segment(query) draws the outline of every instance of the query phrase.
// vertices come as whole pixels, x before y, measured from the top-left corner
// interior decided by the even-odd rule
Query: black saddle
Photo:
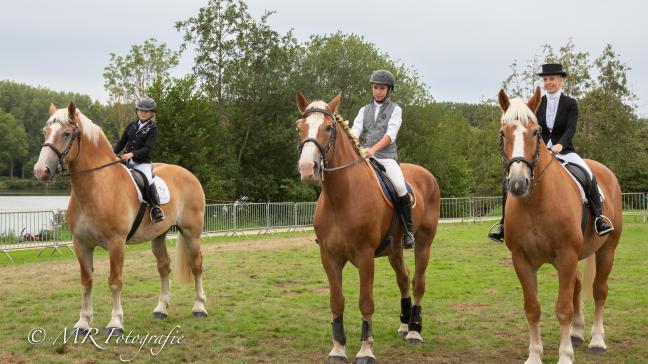
[[[567,162],[562,162],[563,165],[568,171],[577,181],[582,187],[586,197],[588,200],[592,196],[591,189],[593,188],[593,184],[588,173],[585,168],[579,165]],[[583,205],[582,219],[581,224],[581,228],[583,233],[585,232],[589,218],[589,207],[588,201],[585,201]]]

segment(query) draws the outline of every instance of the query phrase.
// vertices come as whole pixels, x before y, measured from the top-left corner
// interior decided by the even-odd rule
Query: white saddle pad
[[[165,181],[160,177],[156,175],[153,179],[154,179],[155,184],[161,205],[166,204],[170,201],[170,192]],[[129,170],[128,173],[129,176],[137,193],[139,201],[143,203],[146,202],[143,197],[142,194]],[[129,169],[124,166],[124,168]]]

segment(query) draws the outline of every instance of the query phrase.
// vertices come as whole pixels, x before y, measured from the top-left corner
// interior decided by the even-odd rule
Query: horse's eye
[[[65,138],[69,138],[71,136],[71,132],[67,131],[68,132],[64,132],[63,135]]]
[[[329,132],[333,129],[332,125],[327,125],[325,129],[328,133]]]
[[[533,136],[536,137],[539,135],[540,131],[537,129],[535,129],[533,133]]]

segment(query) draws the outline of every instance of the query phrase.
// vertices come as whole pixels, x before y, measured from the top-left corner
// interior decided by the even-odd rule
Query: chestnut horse
[[[394,217],[394,211],[384,201],[371,170],[345,122],[337,119],[335,114],[340,100],[340,94],[328,103],[321,101],[309,102],[303,94],[297,93],[297,108],[303,116],[297,123],[300,134],[300,156],[298,167],[302,181],[309,183],[321,182],[322,191],[317,202],[313,222],[320,250],[321,261],[328,277],[330,292],[330,303],[332,314],[333,348],[328,357],[328,362],[346,362],[347,357],[345,349],[346,339],[343,324],[343,315],[345,303],[342,287],[342,270],[348,261],[358,268],[360,279],[359,307],[363,317],[361,343],[361,348],[356,357],[356,363],[375,363],[375,357],[372,351],[374,340],[371,328],[374,305],[373,299],[374,259],[383,238],[391,235],[392,241],[379,255],[387,255],[390,263],[394,270],[401,297],[401,324],[397,332],[411,343],[421,343],[421,303],[425,288],[425,272],[429,261],[431,244],[435,235],[440,212],[440,191],[434,176],[424,168],[410,164],[402,164],[403,174],[414,190],[417,203],[413,211],[415,238],[415,272],[413,281],[414,307],[409,294],[410,279],[401,244],[402,228]]]
[[[499,93],[499,102],[503,112],[500,132],[502,157],[506,167],[510,195],[507,201],[504,228],[506,245],[512,253],[512,262],[523,289],[525,310],[530,332],[529,356],[526,363],[541,363],[543,352],[539,323],[541,312],[537,296],[536,271],[545,263],[551,263],[558,272],[559,286],[556,313],[560,326],[559,364],[572,363],[574,359],[573,347],[583,343],[584,318],[581,288],[594,294],[595,308],[589,348],[590,353],[601,353],[607,350],[604,340],[603,309],[608,290],[607,280],[612,268],[615,250],[619,241],[622,228],[622,211],[620,186],[614,174],[602,164],[591,160],[585,160],[596,178],[604,196],[603,213],[609,217],[616,229],[610,234],[602,237],[596,234],[591,218],[583,234],[581,226],[583,200],[576,184],[544,144],[535,114],[541,102],[540,89],[536,88],[535,93],[526,104],[520,99],[510,100],[502,89]],[[578,261],[586,258],[583,279],[578,268]]]
[[[167,309],[170,303],[169,277],[170,261],[165,242],[166,234],[170,227],[177,226],[179,230],[176,253],[176,278],[183,283],[188,283],[193,275],[195,286],[194,316],[208,316],[205,307],[206,300],[202,285],[202,257],[200,247],[205,201],[203,190],[197,178],[185,169],[174,165],[155,165],[155,174],[166,180],[171,196],[169,203],[162,206],[166,217],[164,221],[154,224],[146,216],[130,240],[126,240],[140,205],[136,191],[128,171],[116,158],[109,142],[101,129],[77,109],[72,101],[67,109],[56,110],[54,105],[50,106],[50,116],[44,128],[44,143],[38,160],[34,167],[35,176],[43,182],[53,179],[58,167],[68,166],[71,185],[71,195],[67,211],[67,223],[73,237],[73,243],[80,267],[82,290],[82,303],[79,320],[74,327],[77,331],[84,332],[90,331],[93,314],[91,295],[93,279],[93,251],[99,245],[109,252],[110,270],[108,282],[113,295],[112,318],[107,326],[108,334],[118,335],[123,332],[123,312],[121,303],[122,273],[126,243],[142,242],[152,240],[152,249],[157,261],[157,266],[161,279],[161,289],[158,303],[153,312],[153,318],[163,319],[167,317]]]

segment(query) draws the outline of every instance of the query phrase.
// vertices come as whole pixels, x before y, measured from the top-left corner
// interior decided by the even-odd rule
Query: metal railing
[[[279,231],[292,231],[311,226],[316,202],[281,202],[277,203],[252,203],[210,204],[205,207],[203,234],[217,233],[236,235],[246,233],[262,234]],[[24,249],[42,248],[39,255],[48,249],[52,249],[51,254],[61,253],[59,248],[64,247],[69,249],[67,241],[72,238],[65,223],[65,210],[52,211],[0,212],[0,252],[12,261],[9,251]],[[446,222],[463,221],[497,220],[501,215],[501,196],[487,197],[441,198],[441,220]],[[648,193],[624,193],[622,197],[624,216],[631,216],[648,222]]]

